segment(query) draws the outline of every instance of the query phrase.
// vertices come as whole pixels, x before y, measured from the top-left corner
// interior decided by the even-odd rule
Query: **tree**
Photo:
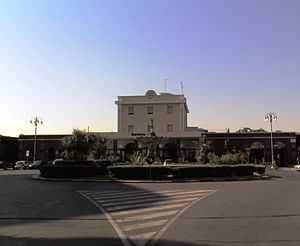
[[[64,137],[62,140],[62,144],[65,150],[64,149],[63,155],[65,159],[69,159],[79,161],[83,160],[87,160],[87,155],[88,157],[90,147],[90,143],[88,142],[88,138],[85,130],[73,129],[72,135],[70,136]]]
[[[91,145],[90,150],[90,157],[93,159],[99,159],[103,158],[106,154],[107,150],[107,146],[106,145],[107,139],[98,135],[93,134],[88,137],[88,138]]]
[[[237,132],[240,133],[255,132],[267,132],[267,131],[261,128],[257,129],[252,129],[248,127],[244,127],[244,128],[238,130]]]
[[[64,149],[63,155],[65,159],[69,159],[79,161],[87,160],[89,156],[95,159],[99,159],[105,154],[107,149],[106,144],[106,139],[98,135],[93,134],[89,134],[84,130],[74,129],[71,136],[64,137],[62,140],[62,144],[65,150]]]
[[[196,156],[197,162],[203,164],[205,164],[207,159],[208,154],[212,148],[212,141],[209,141],[207,140],[205,135],[204,135],[200,138],[199,139],[198,146],[198,150]]]
[[[252,129],[248,127],[244,127],[244,128],[238,130],[237,132],[241,133],[252,132],[254,131]]]

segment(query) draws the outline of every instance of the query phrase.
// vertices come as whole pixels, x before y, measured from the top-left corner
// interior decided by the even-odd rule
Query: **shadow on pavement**
[[[114,230],[100,210],[92,203],[78,193],[78,191],[103,192],[109,193],[110,191],[127,192],[145,192],[150,196],[155,195],[157,200],[148,204],[144,203],[142,208],[152,207],[166,196],[149,190],[139,188],[130,184],[116,183],[72,182],[67,182],[39,181],[30,179],[32,174],[17,173],[15,176],[11,173],[8,175],[1,175],[0,184],[1,188],[0,193],[1,200],[0,207],[0,245],[6,246],[25,245],[31,246],[38,245],[48,246],[49,245],[61,246],[72,245],[72,246],[107,245],[114,246],[123,245]],[[163,241],[159,240],[155,245],[183,245],[192,246],[197,245],[173,241]],[[101,237],[104,235],[112,236],[116,234],[115,238],[109,237]],[[61,232],[60,230],[67,232],[65,233]]]
[[[63,239],[56,239],[34,238],[23,238],[25,237],[18,238],[12,237],[0,236],[0,245],[11,246],[16,246],[14,245],[23,246],[79,246],[100,246],[98,245],[105,246],[123,246],[121,240],[113,238],[102,237],[92,238],[85,238]],[[168,240],[169,241],[161,240],[154,245],[159,246],[209,246],[214,244],[194,244],[183,242],[174,241]]]

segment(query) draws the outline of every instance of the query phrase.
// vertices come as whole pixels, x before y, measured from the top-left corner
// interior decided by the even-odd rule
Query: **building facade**
[[[13,137],[1,136],[0,134],[0,161],[7,161],[12,163],[16,161],[17,160],[18,148],[18,139]]]
[[[117,162],[124,162],[128,161],[128,156],[136,151],[140,151],[146,154],[147,151],[137,139],[138,136],[144,136],[148,134],[153,123],[155,133],[159,136],[165,137],[166,140],[157,146],[157,152],[160,160],[171,159],[175,162],[196,162],[199,145],[199,139],[205,134],[207,140],[211,141],[213,148],[210,150],[220,156],[226,153],[240,153],[245,163],[264,163],[271,162],[270,133],[262,132],[232,133],[228,132],[220,133],[207,132],[206,130],[196,127],[189,127],[187,123],[187,115],[189,112],[186,98],[182,95],[176,95],[168,93],[161,93],[158,95],[154,90],[148,90],[145,95],[137,96],[119,96],[116,103],[118,110],[118,132],[100,132],[96,133],[107,139],[107,157],[114,159]],[[300,134],[293,132],[273,132],[274,154],[274,159],[279,166],[291,166],[296,164],[300,156]],[[37,135],[37,146],[36,159],[40,159],[47,162],[61,157],[63,151],[61,140],[65,135]],[[18,148],[15,159],[22,160],[32,160],[33,156],[34,135],[20,135],[17,140]]]
[[[168,93],[161,93],[158,95],[154,90],[148,90],[145,95],[139,96],[119,96],[116,102],[118,109],[118,132],[123,133],[130,132],[149,132],[152,118],[158,124],[155,124],[155,130],[157,133],[172,132],[183,132],[187,130],[187,114],[189,111],[187,105],[186,98],[182,95],[176,95]]]

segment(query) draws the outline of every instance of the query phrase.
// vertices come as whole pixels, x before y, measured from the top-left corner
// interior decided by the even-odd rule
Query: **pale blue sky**
[[[274,126],[275,130],[300,131],[299,99],[300,89],[300,0],[84,0],[80,1],[72,0],[0,0],[0,83],[1,87],[0,108],[0,134],[14,136],[21,134],[34,134],[34,127],[28,123],[31,117],[37,115],[44,120],[44,125],[37,130],[41,134],[59,134],[70,133],[73,127],[83,129],[89,126],[91,131],[116,131],[117,118],[115,101],[119,95],[143,95],[149,88],[159,92],[164,92],[164,79],[168,77],[167,92],[180,94],[180,81],[184,82],[184,93],[187,98],[190,111],[188,118],[189,125],[220,131],[229,128],[233,131],[245,127],[270,129],[263,119],[266,112],[276,112],[279,117]]]

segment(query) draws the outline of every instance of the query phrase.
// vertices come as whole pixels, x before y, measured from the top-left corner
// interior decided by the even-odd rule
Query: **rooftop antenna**
[[[183,89],[183,82],[181,80],[180,84],[181,86],[181,94],[183,95],[184,94]]]
[[[170,79],[165,79],[165,94],[166,92],[166,88],[167,80],[168,80]]]

